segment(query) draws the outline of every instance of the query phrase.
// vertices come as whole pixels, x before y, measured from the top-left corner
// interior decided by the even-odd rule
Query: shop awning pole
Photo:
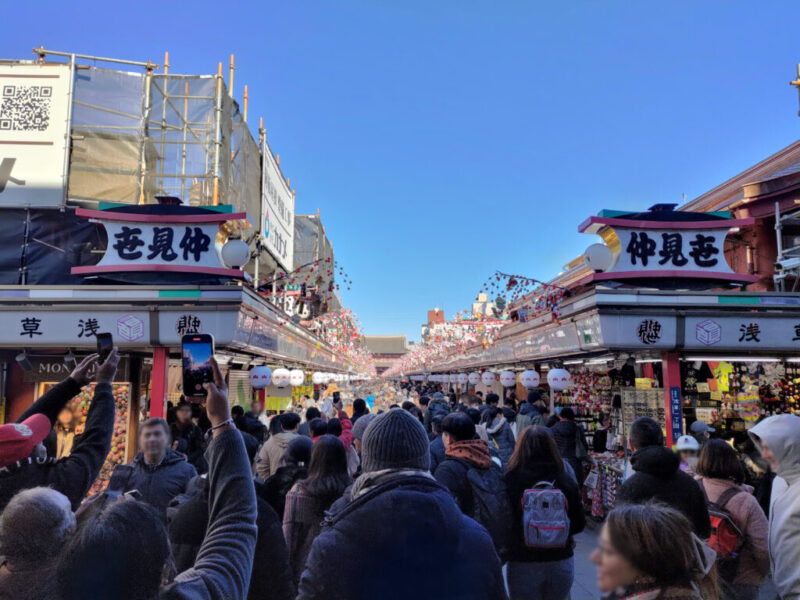
[[[678,352],[662,352],[662,368],[664,395],[665,421],[666,433],[666,444],[670,449],[676,441],[678,437],[682,434],[681,427],[676,430],[677,436],[673,436],[673,408],[672,395],[677,393],[677,410],[680,412],[676,415],[676,419],[682,419],[682,406],[681,387],[680,364]]]

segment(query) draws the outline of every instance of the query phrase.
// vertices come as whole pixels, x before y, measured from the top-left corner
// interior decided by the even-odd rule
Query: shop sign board
[[[64,204],[69,134],[69,111],[73,78],[70,64],[25,65],[17,64],[0,64],[0,176],[0,208],[19,207],[59,207]]]
[[[31,370],[23,371],[23,381],[27,383],[40,382],[58,382],[63,380],[69,376],[73,368],[73,365],[67,365],[64,361],[62,355],[48,357],[29,357],[32,366]],[[127,357],[121,357],[115,374],[114,381],[124,382],[128,380],[127,361]],[[94,378],[96,371],[96,366],[88,372],[89,379]],[[86,355],[76,355],[76,363],[80,363],[84,359]]]
[[[683,428],[681,395],[680,388],[676,386],[672,386],[670,389],[670,401],[672,440],[673,443],[677,442],[678,438],[683,434]]]
[[[755,313],[751,315],[736,317],[727,316],[723,317],[712,316],[708,317],[687,317],[685,321],[685,349],[712,350],[717,348],[749,350],[793,350],[800,351],[800,315],[794,318],[772,318],[760,316]]]
[[[757,281],[759,276],[735,273],[728,264],[724,256],[724,241],[730,229],[753,224],[755,219],[721,219],[702,221],[674,221],[638,220],[615,217],[591,217],[580,226],[579,231],[597,233],[602,226],[609,227],[619,240],[619,248],[610,267],[601,273],[595,273],[592,279],[596,281],[612,280],[662,278],[677,279],[683,278],[721,280],[743,283]]]
[[[186,334],[199,333],[207,333],[213,336],[217,347],[232,343],[238,320],[238,309],[232,308],[231,310],[197,311],[192,312],[184,311],[158,311],[159,336],[158,340],[160,344],[172,346],[180,345],[182,336]]]
[[[601,346],[612,348],[618,347],[651,349],[664,348],[675,348],[677,340],[677,325],[675,316],[647,315],[600,315],[602,338]]]
[[[266,141],[262,145],[262,215],[261,232],[266,241],[266,248],[282,268],[288,271],[294,270],[294,216],[295,202],[294,195],[282,174],[281,170]]]
[[[71,274],[92,275],[117,272],[172,272],[206,274],[227,277],[244,277],[241,270],[228,268],[222,263],[215,241],[221,223],[232,220],[247,219],[246,213],[219,213],[212,211],[201,214],[150,214],[146,211],[130,212],[78,208],[75,215],[87,218],[104,226],[108,239],[108,247],[97,265],[72,267]]]
[[[6,311],[0,311],[0,331],[4,332],[1,345],[8,347],[60,346],[67,347],[84,347],[96,345],[96,333],[107,332],[112,334],[117,344],[121,346],[145,346],[149,344],[149,313],[142,311],[130,311],[101,312],[89,308],[85,310],[55,311],[42,311],[34,309]]]

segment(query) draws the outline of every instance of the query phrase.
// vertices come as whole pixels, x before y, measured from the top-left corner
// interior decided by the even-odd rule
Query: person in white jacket
[[[782,600],[800,600],[800,417],[788,414],[771,416],[753,427],[749,432],[762,454],[763,458],[767,460],[776,474],[773,484],[770,504],[769,525],[769,551],[773,581]]]

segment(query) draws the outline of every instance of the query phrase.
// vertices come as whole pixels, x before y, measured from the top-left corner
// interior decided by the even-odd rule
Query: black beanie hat
[[[527,396],[527,402],[532,404],[541,399],[541,397],[540,393],[536,390],[529,390]]]
[[[309,464],[313,443],[310,437],[301,434],[290,441],[282,457],[283,464],[299,465],[301,464],[307,468]]]
[[[368,425],[362,440],[362,467],[364,473],[373,472],[391,468],[398,469],[409,469],[428,470],[430,465],[430,444],[425,429],[418,419],[405,410],[392,410],[378,416]]]

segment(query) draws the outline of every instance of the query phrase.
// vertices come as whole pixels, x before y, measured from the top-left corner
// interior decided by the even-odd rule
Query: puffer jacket
[[[497,452],[501,460],[503,470],[507,469],[509,461],[514,451],[515,443],[514,435],[508,422],[503,418],[498,417],[492,423],[487,425],[486,431],[490,448],[493,447]]]
[[[773,582],[782,600],[800,600],[800,417],[792,415],[777,415],[766,419],[752,428],[749,433],[760,450],[762,442],[771,450],[777,461],[776,477],[773,482],[771,497],[769,523],[769,550]]]
[[[457,598],[461,600],[498,600],[506,598],[499,560],[488,532],[473,520],[463,515],[448,491],[431,478],[414,475],[399,477],[376,486],[354,499],[349,492],[332,507],[325,520],[322,532],[314,541],[300,582],[298,600],[406,600],[412,598]]]
[[[190,481],[197,476],[197,471],[186,459],[183,455],[168,449],[163,459],[159,465],[147,465],[141,452],[135,456],[133,462],[126,466],[133,467],[130,475],[125,478],[124,491],[138,490],[141,494],[141,501],[149,503],[158,510],[166,523],[166,508],[172,499],[185,492]]]
[[[730,498],[725,507],[746,538],[740,554],[737,574],[731,583],[758,586],[764,583],[769,572],[768,533],[768,521],[753,493],[753,487],[746,485],[739,485],[729,480],[698,477],[697,480],[705,491],[707,497],[710,502],[717,502],[720,496],[733,487],[741,492]]]
[[[432,423],[435,418],[439,417],[443,418],[450,413],[449,405],[445,399],[434,399],[429,402],[428,407],[423,418],[423,423],[427,432],[432,433]]]

